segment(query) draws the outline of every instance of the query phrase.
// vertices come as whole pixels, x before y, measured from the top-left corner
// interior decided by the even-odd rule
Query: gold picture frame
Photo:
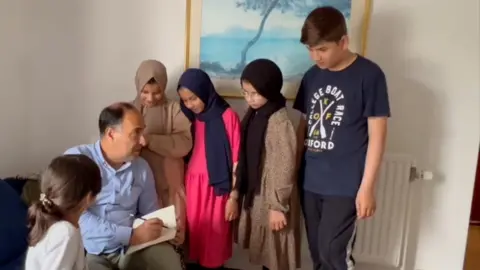
[[[216,12],[222,12],[220,4],[225,5],[243,1],[225,0],[186,0],[186,40],[185,53],[186,57],[185,64],[185,68],[196,67],[200,67],[201,59],[201,50],[200,45],[202,37],[202,12],[204,12],[204,3],[207,2],[211,5],[215,3]],[[349,25],[349,33],[351,50],[356,52],[361,55],[365,55],[367,46],[367,39],[372,7],[372,0],[344,0],[343,3],[351,1],[348,23]],[[202,62],[204,65],[202,68],[210,74],[218,92],[222,96],[226,98],[243,98],[241,91],[238,73],[232,75],[214,76],[205,68],[205,63],[210,64],[210,68],[214,63],[216,68],[222,68],[222,63],[214,62]],[[286,79],[282,91],[287,99],[294,100],[301,78],[297,76],[290,79]],[[305,62],[308,57],[307,51],[305,50],[303,62],[305,68]],[[223,46],[217,43],[213,46],[221,46],[220,50],[224,48],[228,48],[228,46]],[[245,65],[245,53],[242,58]],[[271,0],[272,4],[279,1]],[[298,29],[298,36],[301,30]],[[209,48],[211,52],[214,48]],[[208,16],[213,17],[217,18],[217,16]],[[266,55],[265,58],[270,58]]]

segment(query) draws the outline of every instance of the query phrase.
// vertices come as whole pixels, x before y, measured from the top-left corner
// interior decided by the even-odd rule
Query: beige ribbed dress
[[[248,250],[250,260],[253,264],[266,266],[271,270],[292,270],[300,267],[300,204],[296,185],[295,168],[296,138],[294,127],[288,117],[286,108],[283,108],[272,115],[269,119],[265,137],[265,153],[263,159],[262,182],[260,192],[254,199],[252,208],[248,211],[243,209],[240,216],[236,238],[238,244]],[[281,211],[287,214],[287,227],[276,233],[269,228],[269,209]]]

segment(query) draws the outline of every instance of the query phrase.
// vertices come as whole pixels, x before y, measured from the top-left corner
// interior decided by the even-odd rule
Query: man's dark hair
[[[118,126],[122,124],[126,112],[132,110],[137,110],[131,103],[123,102],[119,102],[104,108],[101,112],[99,116],[98,124],[99,130],[101,136],[105,135],[106,129]]]
[[[310,12],[305,21],[302,28],[300,42],[308,46],[315,46],[323,42],[339,42],[343,36],[347,35],[347,28],[345,18],[339,10],[330,6],[326,6],[322,7],[319,7]]]

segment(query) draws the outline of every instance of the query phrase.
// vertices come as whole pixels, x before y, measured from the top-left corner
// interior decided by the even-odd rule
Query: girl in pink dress
[[[189,259],[198,262],[203,268],[220,268],[232,255],[232,247],[233,241],[231,221],[238,217],[237,192],[232,190],[235,185],[235,179],[234,174],[238,158],[240,139],[240,124],[239,117],[222,97],[218,95],[208,75],[200,69],[187,69],[181,76],[178,86],[178,93],[182,101],[180,106],[183,112],[192,123],[192,136],[194,143],[192,151],[188,157],[188,164],[185,181],[186,188],[187,218]]]

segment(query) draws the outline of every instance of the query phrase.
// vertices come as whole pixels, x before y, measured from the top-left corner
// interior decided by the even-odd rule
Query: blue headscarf
[[[201,70],[196,68],[190,68],[183,73],[179,80],[177,91],[182,87],[186,88],[195,94],[205,105],[204,111],[197,115],[190,110],[181,102],[181,110],[192,123],[191,128],[193,140],[195,137],[195,119],[205,123],[205,147],[208,173],[210,185],[214,188],[216,195],[222,195],[230,192],[231,186],[233,165],[231,148],[224,122],[222,116],[226,109],[230,107],[228,103],[217,93],[213,84],[208,74]]]

